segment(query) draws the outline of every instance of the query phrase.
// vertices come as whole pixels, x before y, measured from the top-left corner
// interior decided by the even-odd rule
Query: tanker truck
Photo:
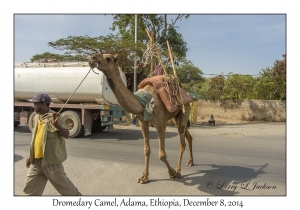
[[[53,111],[58,111],[63,108],[60,113],[62,118],[69,128],[70,137],[76,137],[82,135],[87,136],[94,132],[98,132],[108,128],[109,131],[113,126],[113,124],[124,123],[123,117],[125,113],[122,107],[118,103],[112,91],[107,83],[106,76],[100,71],[95,72],[91,71],[87,76],[90,68],[87,62],[70,62],[66,63],[25,63],[15,64],[14,69],[14,125],[27,124],[31,132],[33,128],[33,119],[36,114],[33,108],[33,104],[26,100],[32,98],[39,92],[47,93],[51,97],[52,101],[50,107]],[[119,67],[120,74],[123,82],[127,86],[125,75]]]

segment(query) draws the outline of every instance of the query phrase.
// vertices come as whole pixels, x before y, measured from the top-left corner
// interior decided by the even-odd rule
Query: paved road
[[[224,195],[286,195],[286,138],[285,123],[242,123],[238,124],[221,124],[213,127],[204,125],[192,126],[190,132],[194,139],[193,144],[194,160],[195,166],[189,167],[185,165],[188,159],[188,147],[183,155],[182,178],[173,181],[169,179],[166,166],[158,159],[158,143],[156,131],[151,127],[150,136],[151,155],[150,162],[150,182],[146,184],[138,184],[137,179],[141,176],[144,162],[142,136],[138,127],[115,126],[114,130],[95,134],[91,136],[67,140],[68,159],[64,163],[65,170],[68,176],[75,184],[83,195],[100,196],[104,195],[111,196],[127,196],[131,195],[146,196],[154,195],[158,196],[177,195],[175,196]],[[25,160],[28,154],[31,134],[26,126],[19,126],[15,128],[14,151],[14,195],[20,195],[22,190],[27,171]],[[179,153],[179,138],[175,128],[168,126],[166,136],[166,152],[170,164],[175,167]],[[45,188],[44,195],[59,195],[49,182]]]

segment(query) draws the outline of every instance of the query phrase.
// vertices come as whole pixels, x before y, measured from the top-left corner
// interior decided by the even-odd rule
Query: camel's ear
[[[113,61],[115,64],[117,62],[119,57],[117,53],[115,56],[114,56],[110,54],[107,55],[103,57],[106,59],[107,63],[111,63]]]
[[[119,55],[117,54],[115,55],[114,56],[114,61],[117,62],[119,58]]]

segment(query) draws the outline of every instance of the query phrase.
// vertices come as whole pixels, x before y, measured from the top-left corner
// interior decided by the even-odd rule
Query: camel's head
[[[108,54],[104,54],[96,53],[92,55],[88,61],[89,65],[92,69],[96,68],[104,73],[109,73],[107,72],[112,71],[114,70],[116,66],[116,62],[118,61],[118,55],[112,56],[114,55]]]

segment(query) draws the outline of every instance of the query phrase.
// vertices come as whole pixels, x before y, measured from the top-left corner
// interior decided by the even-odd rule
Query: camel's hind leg
[[[190,152],[190,156],[187,165],[191,166],[195,164],[193,163],[192,146],[192,138],[187,129],[187,124],[189,116],[190,111],[190,107],[188,103],[185,107],[186,113],[180,112],[176,119],[173,118],[175,125],[178,129],[179,134],[180,138],[180,155],[178,161],[177,168],[176,166],[176,171],[180,173],[181,171],[181,164],[183,153],[185,149],[186,145],[185,142],[185,138],[187,138],[188,143]]]
[[[179,174],[181,171],[181,163],[183,154],[185,150],[186,145],[185,142],[185,129],[187,128],[184,128],[184,131],[181,133],[179,133],[180,139],[180,154],[177,165],[176,170]]]
[[[185,134],[185,138],[186,138],[188,143],[190,156],[189,157],[188,163],[186,165],[190,166],[194,166],[193,158],[192,147],[192,139],[193,139],[189,132],[187,128],[186,127]]]
[[[144,184],[142,183],[148,183],[149,181],[148,177],[149,173],[149,162],[151,150],[150,151],[149,138],[149,123],[148,121],[140,120],[140,124],[142,133],[144,138],[144,153],[145,159],[144,168],[142,176],[138,179],[138,183]]]

